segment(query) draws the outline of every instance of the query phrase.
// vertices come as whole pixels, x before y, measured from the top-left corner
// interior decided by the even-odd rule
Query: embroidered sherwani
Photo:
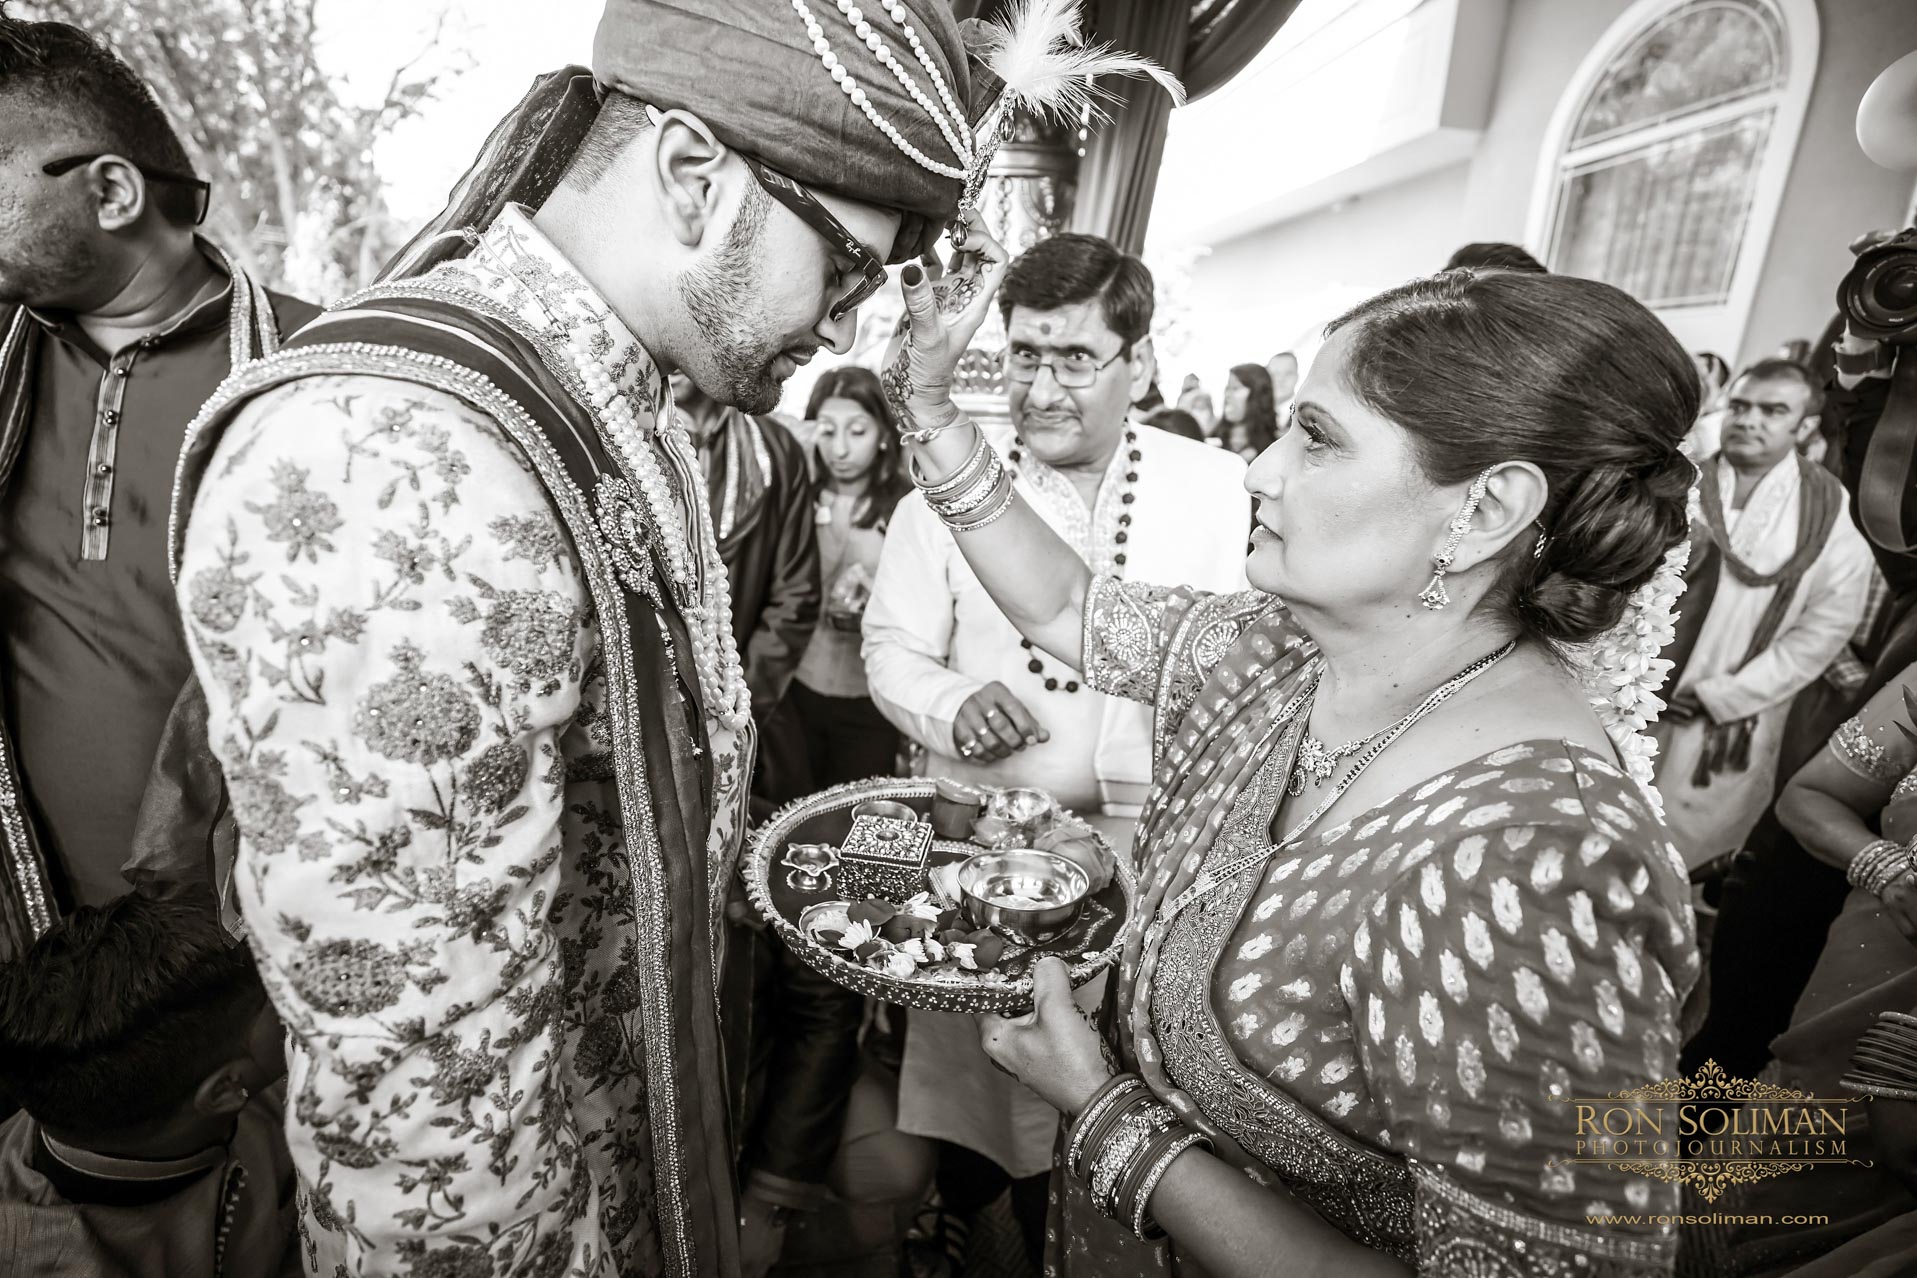
[[[574,352],[590,352],[602,388],[624,396],[669,478],[673,511],[695,548],[711,532],[688,443],[672,429],[666,382],[630,332],[523,213],[508,209],[466,258],[336,307],[280,359],[253,366],[202,414],[202,430],[223,426],[193,501],[177,573],[181,606],[241,832],[237,894],[268,988],[291,1034],[288,1134],[299,1175],[308,1274],[710,1275],[735,1269],[734,1213],[713,1000],[725,879],[736,851],[751,731],[681,720],[694,667],[682,615],[695,606],[646,562],[662,533],[632,498],[632,466],[594,435]],[[519,342],[528,387],[514,398],[453,366],[473,339],[455,323],[462,311]],[[381,306],[414,306],[423,350],[443,332],[451,358],[359,341]],[[582,456],[605,468],[582,480]]]
[[[1692,780],[1706,739],[1706,721],[1663,719],[1653,729],[1660,745],[1657,780],[1675,842],[1691,867],[1739,848],[1775,795],[1777,759],[1792,697],[1819,677],[1844,649],[1861,617],[1873,568],[1867,544],[1848,520],[1840,517],[1797,587],[1768,650],[1745,663],[1756,627],[1779,586],[1747,586],[1728,571],[1721,573],[1703,628],[1672,693],[1692,693],[1719,724],[1755,716],[1748,768],[1715,773],[1704,787]],[[1797,547],[1803,478],[1794,458],[1787,458],[1757,483],[1742,511],[1731,507],[1736,477],[1722,457],[1704,464],[1716,466],[1732,553],[1760,574],[1774,572],[1792,556]]]

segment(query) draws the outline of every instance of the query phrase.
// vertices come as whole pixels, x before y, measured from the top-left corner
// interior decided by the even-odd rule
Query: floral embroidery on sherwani
[[[600,628],[573,547],[525,454],[493,421],[458,398],[401,380],[357,375],[306,377],[247,401],[230,423],[197,496],[181,558],[178,593],[243,841],[234,877],[251,942],[290,1034],[289,1138],[299,1173],[305,1271],[327,1278],[654,1275],[667,1270],[655,1199],[635,893],[613,764],[613,726]],[[537,289],[476,261],[457,268],[458,283],[519,311],[540,306]],[[650,393],[658,375],[627,332],[600,345],[614,375]],[[509,266],[554,287],[565,272],[538,240]]]

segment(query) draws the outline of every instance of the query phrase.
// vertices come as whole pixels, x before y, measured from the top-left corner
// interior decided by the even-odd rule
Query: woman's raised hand
[[[958,362],[986,317],[1004,275],[1008,255],[1002,245],[981,228],[966,220],[954,227],[956,250],[952,270],[937,279],[920,264],[908,264],[901,273],[907,316],[880,377],[889,401],[917,427],[939,424],[951,415],[950,397]]]

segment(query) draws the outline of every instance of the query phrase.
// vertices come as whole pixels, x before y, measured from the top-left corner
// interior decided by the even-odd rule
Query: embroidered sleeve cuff
[[[1903,770],[1891,759],[1888,751],[1871,738],[1860,719],[1853,717],[1840,726],[1830,739],[1829,747],[1843,765],[1861,778],[1880,783],[1892,783],[1900,779]]]
[[[1112,576],[1095,576],[1086,594],[1083,635],[1084,671],[1088,685],[1100,691],[1151,705],[1163,660],[1161,641],[1164,617],[1172,590],[1124,581]]]
[[[1664,1278],[1672,1272],[1678,1247],[1674,1234],[1627,1233],[1620,1229],[1600,1229],[1568,1225],[1534,1215],[1471,1193],[1435,1166],[1414,1161],[1411,1166],[1416,1189],[1417,1273],[1425,1276],[1469,1274],[1492,1278]]]

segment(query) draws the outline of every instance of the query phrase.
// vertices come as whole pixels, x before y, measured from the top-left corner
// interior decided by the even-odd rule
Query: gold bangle
[[[1131,1223],[1134,1234],[1142,1241],[1150,1241],[1163,1236],[1164,1231],[1153,1224],[1148,1225],[1149,1202],[1160,1181],[1180,1155],[1195,1145],[1204,1144],[1208,1150],[1212,1147],[1210,1140],[1201,1133],[1192,1132],[1179,1136],[1151,1166],[1134,1191],[1134,1206]]]
[[[981,430],[976,436],[975,445],[961,464],[943,480],[934,483],[924,480],[916,457],[907,458],[910,476],[917,487],[926,494],[928,500],[939,498],[963,486],[969,480],[976,477],[976,472],[986,464],[987,456],[992,452]]]
[[[1006,482],[1005,469],[995,454],[991,454],[983,471],[965,488],[950,496],[935,499],[928,497],[928,505],[943,518],[948,519],[969,514],[986,505],[994,496],[1002,482]]]
[[[1068,1171],[1076,1171],[1087,1137],[1107,1111],[1124,1097],[1145,1084],[1136,1075],[1120,1074],[1114,1076],[1088,1103],[1073,1123],[1064,1164]]]

